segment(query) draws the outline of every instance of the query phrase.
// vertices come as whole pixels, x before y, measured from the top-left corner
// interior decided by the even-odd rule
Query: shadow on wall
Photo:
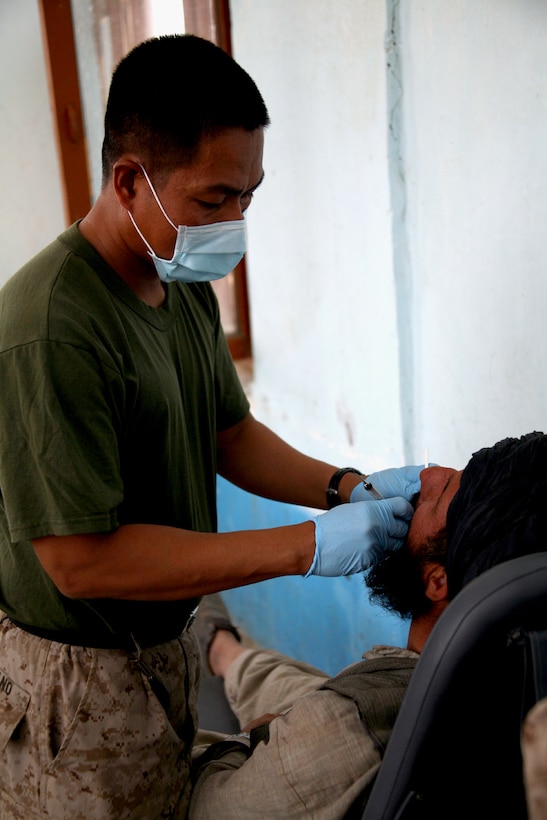
[[[224,592],[223,598],[237,625],[249,636],[259,644],[298,658],[332,674],[361,657],[362,653],[375,644],[385,644],[406,646],[408,626],[399,619],[370,604],[361,575],[344,578],[304,578],[296,576],[275,579]],[[308,519],[312,514],[307,509],[265,500],[244,492],[219,477],[218,482],[219,531],[258,529],[296,524]]]

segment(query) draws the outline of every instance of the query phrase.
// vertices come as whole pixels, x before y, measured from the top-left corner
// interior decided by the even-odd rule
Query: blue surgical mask
[[[176,226],[168,216],[143,166],[140,167],[163,215],[177,233],[174,252],[170,261],[157,256],[137,225],[131,213],[127,212],[137,232],[147,247],[159,277],[163,281],[167,283],[175,281],[190,282],[200,282],[216,280],[224,277],[234,269],[246,252],[246,228],[244,219],[231,221],[227,221],[195,226]]]

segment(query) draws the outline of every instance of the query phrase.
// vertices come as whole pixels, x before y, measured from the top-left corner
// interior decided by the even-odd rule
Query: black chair
[[[463,589],[439,619],[419,660],[398,716],[377,778],[370,792],[365,808],[351,814],[366,820],[520,820],[527,817],[523,782],[520,743],[521,723],[526,713],[537,700],[547,694],[547,556],[546,552],[512,560],[490,569]]]

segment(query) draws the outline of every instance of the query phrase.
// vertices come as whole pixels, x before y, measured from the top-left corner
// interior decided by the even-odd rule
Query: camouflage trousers
[[[169,703],[162,704],[152,689],[147,675],[141,672],[128,652],[121,650],[92,649],[53,642],[28,634],[3,617],[0,623],[0,819],[5,820],[29,820],[33,818],[53,818],[57,820],[102,820],[128,818],[185,818],[190,795],[190,756],[197,723],[197,692],[199,680],[199,650],[192,632],[143,652],[142,660],[169,693]]]

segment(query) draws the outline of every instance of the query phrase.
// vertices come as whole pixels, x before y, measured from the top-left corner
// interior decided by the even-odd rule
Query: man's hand
[[[388,553],[400,548],[407,533],[410,520],[414,509],[403,497],[350,504],[344,504],[320,515],[313,519],[316,527],[316,547],[313,561],[305,576],[315,575],[326,576],[339,576],[352,574],[363,571],[379,561]]]
[[[420,475],[425,465],[419,466],[407,466],[400,468],[391,468],[370,474],[367,479],[384,499],[398,497],[403,497],[409,502],[415,494],[419,493],[421,488]],[[350,502],[368,501],[372,498],[362,483],[358,483],[351,492]]]

